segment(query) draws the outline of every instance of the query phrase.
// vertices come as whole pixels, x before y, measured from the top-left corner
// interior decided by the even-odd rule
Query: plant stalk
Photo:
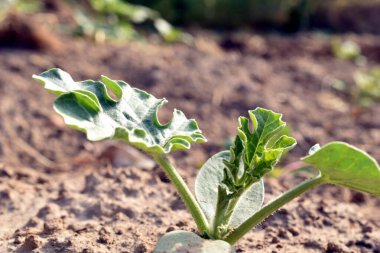
[[[226,236],[223,240],[226,241],[232,245],[236,243],[237,241],[254,227],[263,221],[272,214],[280,208],[289,202],[303,193],[325,182],[325,180],[320,174],[315,177],[303,182],[295,187],[287,191],[265,206],[253,215],[232,232]]]
[[[201,235],[208,234],[208,223],[204,214],[201,208],[192,193],[183,179],[177,171],[172,165],[166,156],[162,154],[154,155],[152,156],[158,164],[162,167],[168,177],[176,188],[179,194],[182,199],[193,217],[196,224]]]
[[[224,231],[219,231],[218,227],[223,225],[227,225],[240,198],[244,191],[235,192],[234,196],[230,198],[228,196],[224,195],[220,195],[222,190],[219,186],[218,193],[218,197],[217,206],[214,219],[214,223],[212,227],[211,229],[210,227],[210,232],[213,238],[222,238],[228,232]]]

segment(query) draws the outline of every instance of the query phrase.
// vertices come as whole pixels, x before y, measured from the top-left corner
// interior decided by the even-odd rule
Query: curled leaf
[[[85,132],[89,140],[96,141],[107,139],[116,139],[124,141],[135,147],[150,153],[168,153],[172,151],[184,149],[189,149],[191,142],[205,142],[206,140],[194,119],[187,119],[183,112],[175,109],[172,120],[166,124],[161,124],[158,119],[157,112],[167,101],[164,99],[157,99],[152,95],[142,90],[134,88],[122,81],[114,81],[102,75],[101,81],[96,81],[88,80],[80,82],[75,82],[69,74],[59,69],[51,69],[39,75],[34,75],[33,78],[43,85],[49,91],[58,96],[54,104],[54,108],[64,119],[66,124],[75,129]],[[116,97],[114,100],[107,90],[108,88]]]

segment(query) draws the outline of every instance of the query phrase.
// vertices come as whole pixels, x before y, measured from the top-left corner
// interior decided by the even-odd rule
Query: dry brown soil
[[[315,143],[323,144],[333,140],[347,141],[367,151],[380,161],[380,103],[368,108],[359,108],[349,93],[335,90],[330,85],[334,79],[342,79],[353,88],[352,74],[358,67],[353,63],[334,58],[330,52],[330,41],[326,36],[317,34],[301,34],[290,37],[275,35],[248,35],[219,43],[214,34],[198,32],[193,46],[179,45],[156,45],[143,42],[132,42],[115,45],[94,45],[88,42],[62,39],[61,50],[45,51],[0,49],[0,252],[127,252],[136,253],[151,252],[158,238],[166,232],[176,229],[195,230],[195,225],[172,186],[159,168],[143,155],[115,142],[92,143],[87,141],[84,135],[66,127],[52,109],[53,95],[47,93],[32,80],[31,76],[52,67],[59,67],[71,73],[76,80],[97,79],[102,73],[116,79],[122,79],[137,87],[145,89],[157,97],[166,97],[170,102],[160,116],[164,121],[169,119],[172,108],[179,108],[192,118],[196,118],[209,142],[201,145],[195,145],[191,151],[176,153],[173,157],[186,180],[192,185],[198,167],[211,155],[222,149],[225,142],[235,134],[237,117],[258,106],[268,108],[282,113],[299,145],[285,158],[287,164],[296,161]],[[380,253],[380,200],[367,195],[331,186],[319,187],[287,205],[243,238],[238,244],[238,252],[374,252]],[[306,175],[289,173],[285,170],[281,178],[268,178],[266,186],[268,200],[304,179]],[[340,37],[353,39],[361,45],[370,65],[380,64],[380,37],[368,35]]]

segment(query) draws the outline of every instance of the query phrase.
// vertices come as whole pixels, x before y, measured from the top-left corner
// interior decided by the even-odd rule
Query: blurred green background
[[[359,6],[364,8],[369,5],[380,2],[377,0],[128,0],[127,2],[134,4],[143,5],[158,11],[166,20],[178,25],[194,25],[231,28],[239,26],[245,26],[268,29],[273,28],[281,28],[292,31],[309,28],[313,26],[320,26],[324,24],[318,19],[334,10]]]
[[[167,42],[186,41],[186,34],[174,27],[187,28],[212,28],[222,30],[243,30],[289,32],[295,32],[307,30],[322,30],[328,32],[380,33],[380,0],[83,0],[79,1],[73,0],[0,0],[0,22],[9,12],[28,13],[34,13],[42,11],[69,9],[67,13],[72,17],[70,30],[74,35],[92,37],[101,42],[104,38],[129,39],[142,38],[153,30],[157,33]]]
[[[191,35],[187,32],[196,30],[200,28],[211,28],[217,31],[249,31],[291,33],[295,32],[316,30],[331,33],[347,32],[380,34],[380,0],[260,0],[80,0],[0,0],[0,32],[0,39],[9,40],[9,34],[7,30],[15,28],[15,24],[22,18],[29,27],[28,14],[55,13],[61,19],[57,25],[51,24],[65,34],[90,38],[98,42],[103,42],[107,40],[120,40],[143,39],[157,35],[165,42],[180,42],[191,43]],[[1,33],[2,29],[6,31],[4,37]]]

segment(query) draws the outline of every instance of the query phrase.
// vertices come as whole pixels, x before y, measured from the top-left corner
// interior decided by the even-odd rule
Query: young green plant
[[[259,107],[249,111],[249,118],[239,117],[237,134],[229,151],[222,151],[211,157],[202,167],[196,179],[194,196],[167,156],[172,151],[189,149],[192,142],[202,143],[206,140],[194,119],[188,119],[180,110],[174,110],[172,120],[166,124],[160,124],[156,113],[167,101],[163,99],[158,99],[146,92],[132,87],[123,81],[116,81],[102,75],[101,81],[88,80],[76,83],[69,74],[59,69],[52,69],[32,77],[58,97],[54,103],[54,110],[64,118],[65,123],[71,127],[86,133],[88,140],[95,141],[114,139],[123,141],[148,154],[161,166],[174,185],[194,219],[199,231],[199,236],[193,233],[184,231],[173,231],[163,236],[159,241],[154,252],[158,253],[169,252],[182,252],[205,253],[218,252],[222,253],[235,252],[232,245],[253,228],[284,205],[301,194],[321,184],[334,184],[369,193],[380,197],[380,169],[376,161],[366,153],[348,144],[341,142],[332,142],[322,147],[314,146],[303,161],[318,169],[316,176],[294,187],[263,207],[264,195],[264,186],[263,177],[273,169],[283,154],[293,148],[297,140],[281,133],[286,124],[281,119],[282,115]],[[108,90],[112,91],[116,98],[110,97]]]

